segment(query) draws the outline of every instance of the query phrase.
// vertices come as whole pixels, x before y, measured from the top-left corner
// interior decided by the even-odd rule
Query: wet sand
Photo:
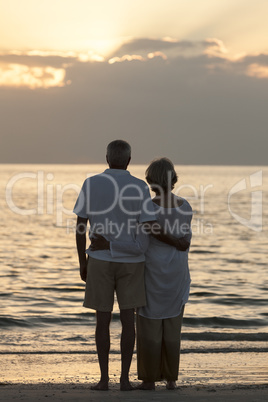
[[[0,388],[0,401],[13,401],[15,400],[32,402],[41,401],[82,401],[108,401],[113,402],[118,401],[176,401],[191,402],[195,401],[204,402],[210,401],[223,402],[253,402],[266,401],[268,396],[268,386],[215,386],[211,387],[199,386],[195,386],[183,387],[174,391],[168,391],[163,387],[156,388],[156,391],[142,391],[120,392],[117,386],[108,391],[103,392],[90,390],[88,385],[81,385],[45,384],[34,384],[32,385],[10,385]]]
[[[181,355],[181,366],[179,378],[177,382],[178,388],[174,391],[165,390],[165,382],[157,382],[156,391],[143,391],[137,390],[129,392],[123,392],[119,390],[120,367],[120,355],[111,355],[110,362],[110,390],[105,392],[93,391],[89,387],[99,380],[99,369],[96,354],[34,354],[4,354],[0,356],[1,368],[0,393],[0,401],[43,401],[47,400],[58,401],[108,401],[113,402],[118,400],[127,401],[145,401],[149,400],[162,401],[217,401],[255,402],[268,400],[268,366],[266,353],[195,353]],[[136,357],[134,354],[130,375],[131,383],[135,386],[139,384],[136,373]]]

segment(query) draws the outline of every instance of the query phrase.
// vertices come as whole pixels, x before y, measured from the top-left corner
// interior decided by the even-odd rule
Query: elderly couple
[[[137,331],[137,355],[138,377],[142,382],[136,389],[154,390],[156,381],[167,380],[166,389],[175,389],[179,366],[181,329],[184,307],[189,295],[190,279],[188,264],[188,251],[190,247],[192,210],[188,202],[172,193],[177,177],[172,162],[165,158],[153,161],[146,170],[146,179],[155,195],[152,200],[146,183],[130,174],[127,168],[131,158],[131,147],[126,141],[116,140],[108,144],[106,157],[109,167],[103,173],[87,178],[82,187],[74,208],[77,217],[76,240],[79,259],[81,279],[86,282],[84,306],[96,310],[96,329],[95,338],[101,374],[100,382],[90,388],[94,390],[108,390],[109,377],[108,368],[110,341],[109,327],[113,308],[115,290],[120,310],[120,318],[122,325],[121,344],[121,366],[120,389],[126,391],[135,389],[129,382],[129,371],[135,343],[135,311]],[[86,251],[86,234],[87,220],[90,225],[90,246]]]

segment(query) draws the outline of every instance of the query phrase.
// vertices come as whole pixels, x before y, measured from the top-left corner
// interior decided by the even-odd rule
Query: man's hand
[[[181,251],[186,251],[190,246],[190,244],[188,240],[187,241],[185,237],[184,237],[177,239],[177,244],[176,248]]]
[[[91,239],[91,241],[90,250],[93,251],[101,250],[110,249],[110,242],[105,239],[104,237],[98,234],[93,234],[93,236]]]
[[[80,276],[82,280],[82,281],[86,282],[87,274],[87,265],[80,265]]]
[[[154,222],[147,222],[147,224],[149,228],[149,233],[154,237],[160,241],[170,245],[174,247],[178,250],[181,251],[185,251],[189,248],[190,244],[188,240],[186,240],[186,235],[185,237],[177,238],[177,237],[167,233],[164,230],[158,222],[152,221]]]
[[[86,282],[87,270],[87,256],[85,251],[86,249],[86,237],[87,223],[87,219],[78,216],[77,220],[76,231],[76,238],[77,250],[79,259],[80,271],[80,276],[83,281]]]

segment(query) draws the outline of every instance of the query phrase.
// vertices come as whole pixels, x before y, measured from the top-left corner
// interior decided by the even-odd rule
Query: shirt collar
[[[128,175],[131,173],[127,170],[119,169],[113,169],[109,168],[105,170],[104,173],[108,174],[117,175]]]

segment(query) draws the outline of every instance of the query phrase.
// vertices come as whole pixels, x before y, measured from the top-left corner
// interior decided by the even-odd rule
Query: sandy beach
[[[180,375],[177,384],[179,388],[174,391],[167,391],[164,382],[157,383],[156,391],[143,391],[121,392],[119,388],[120,366],[119,355],[110,357],[110,390],[106,392],[90,391],[90,386],[99,380],[99,371],[97,359],[95,354],[10,354],[1,355],[1,368],[0,401],[18,400],[23,401],[43,401],[47,400],[58,401],[115,401],[119,400],[128,401],[145,401],[149,400],[162,401],[173,401],[177,400],[184,401],[236,401],[255,402],[267,400],[268,396],[267,367],[266,353],[220,353],[206,354],[198,353],[196,354],[182,354]],[[136,373],[136,356],[134,356],[131,369],[130,380],[134,386],[139,384]]]
[[[154,392],[150,391],[141,391],[121,392],[115,388],[105,392],[91,391],[87,385],[71,385],[65,386],[62,384],[52,385],[34,384],[36,385],[20,386],[17,385],[1,387],[0,401],[11,401],[15,400],[24,401],[45,401],[49,400],[56,401],[108,401],[112,402],[120,400],[121,401],[179,401],[191,402],[196,401],[204,402],[211,401],[224,402],[228,401],[245,402],[252,402],[267,401],[268,388],[264,386],[227,386],[205,387],[192,386],[172,391],[166,391],[164,388],[158,389]]]

